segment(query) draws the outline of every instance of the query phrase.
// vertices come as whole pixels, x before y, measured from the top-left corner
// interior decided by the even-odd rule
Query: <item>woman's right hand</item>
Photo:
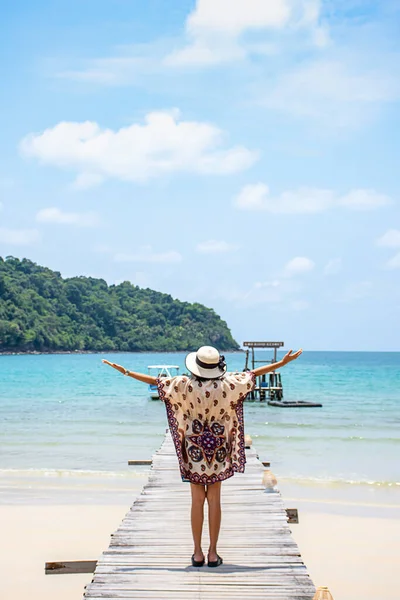
[[[103,359],[102,360],[103,363],[108,365],[117,370],[123,374],[125,374],[126,370],[125,368],[120,365],[107,361],[109,360]]]

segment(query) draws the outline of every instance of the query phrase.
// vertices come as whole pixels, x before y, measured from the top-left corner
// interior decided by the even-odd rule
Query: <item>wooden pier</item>
[[[225,563],[216,569],[190,567],[190,559],[193,549],[190,526],[190,484],[182,483],[171,437],[168,432],[160,449],[155,453],[148,482],[117,530],[112,536],[110,545],[98,561],[92,582],[86,586],[84,597],[91,600],[142,599],[206,600],[233,599],[313,600],[315,589],[291,533],[284,504],[279,492],[266,493],[262,483],[264,467],[253,448],[248,449],[245,474],[237,474],[222,484],[222,526],[218,549]],[[202,549],[207,550],[208,541],[207,512],[206,510]]]
[[[248,394],[245,400],[254,400],[267,401],[269,405],[277,407],[289,408],[312,407],[322,407],[321,403],[313,401],[295,400],[284,400],[282,378],[280,372],[270,372],[268,376],[265,374],[256,378],[256,385],[253,391]],[[258,364],[277,363],[277,352],[278,348],[283,348],[284,341],[245,341],[242,345],[246,348],[245,371],[254,370]],[[272,360],[260,360],[256,358],[255,350],[265,350],[272,349],[274,354]]]
[[[245,370],[254,370],[258,364],[264,364],[277,362],[277,349],[284,347],[284,342],[280,341],[276,342],[272,341],[246,341],[242,343],[246,349]],[[283,390],[281,377],[280,373],[273,372],[268,375],[257,377],[257,382],[253,391],[248,394],[247,399],[259,399],[260,401],[269,400],[283,400]],[[264,358],[257,361],[255,351],[260,349],[264,350],[268,349],[273,351],[273,357],[270,361]]]

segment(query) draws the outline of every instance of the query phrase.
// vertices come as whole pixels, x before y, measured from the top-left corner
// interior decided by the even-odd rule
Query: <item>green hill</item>
[[[202,345],[213,345],[222,350],[233,350],[239,348],[226,324],[213,310],[197,303],[192,304],[175,300],[170,295],[137,287],[126,281],[118,285],[108,285],[104,280],[81,276],[63,279],[60,273],[38,265],[25,258],[21,260],[8,255],[5,259],[0,257],[0,351],[103,351],[107,350],[124,351],[181,351],[192,350]]]

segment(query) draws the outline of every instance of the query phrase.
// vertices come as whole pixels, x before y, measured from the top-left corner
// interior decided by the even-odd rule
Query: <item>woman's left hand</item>
[[[294,354],[292,350],[291,350],[283,357],[282,362],[284,365],[298,358],[302,353],[302,349],[300,349],[296,352]]]
[[[102,359],[102,362],[112,367],[117,370],[123,374],[125,374],[126,370],[125,368],[120,365],[116,364],[117,363],[112,363],[105,359]]]

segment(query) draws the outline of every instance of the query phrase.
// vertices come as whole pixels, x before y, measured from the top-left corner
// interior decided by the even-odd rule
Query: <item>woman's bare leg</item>
[[[201,544],[202,531],[204,516],[204,505],[206,494],[205,486],[191,483],[192,506],[191,507],[191,522],[194,545],[194,558],[197,562],[203,560],[204,556]]]
[[[217,482],[207,487],[207,496],[209,520],[209,527],[210,545],[208,554],[208,558],[211,563],[217,560],[217,545],[221,521],[221,506],[220,502],[221,482]]]

